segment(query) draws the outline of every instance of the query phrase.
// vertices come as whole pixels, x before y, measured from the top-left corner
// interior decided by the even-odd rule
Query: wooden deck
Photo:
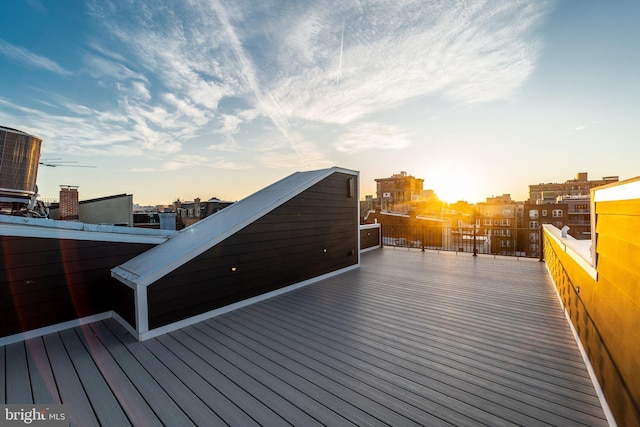
[[[363,254],[361,268],[139,344],[112,319],[0,348],[0,403],[66,403],[74,425],[129,425],[333,425],[448,425],[605,426],[606,419],[543,264],[534,261],[386,248]]]

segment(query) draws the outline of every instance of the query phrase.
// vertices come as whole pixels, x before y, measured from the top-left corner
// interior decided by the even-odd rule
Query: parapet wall
[[[633,230],[640,230],[640,196],[636,199],[633,192],[626,192],[627,197],[616,200],[598,195],[599,191],[640,182],[639,179],[595,189],[592,199],[595,230],[590,256],[581,256],[585,252],[578,247],[574,250],[575,241],[558,237],[559,230],[551,226],[545,226],[544,241],[545,260],[563,304],[585,350],[609,406],[618,425],[640,425],[640,330],[640,233]]]

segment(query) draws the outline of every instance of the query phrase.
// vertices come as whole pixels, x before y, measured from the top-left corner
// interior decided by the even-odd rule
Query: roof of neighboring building
[[[109,200],[126,197],[131,197],[131,195],[129,194],[124,193],[120,194],[108,196],[106,196],[92,199],[82,200],[81,200],[77,203],[81,204],[85,204],[99,202]],[[55,209],[59,208],[59,202],[57,203],[53,203],[48,207],[51,209]]]

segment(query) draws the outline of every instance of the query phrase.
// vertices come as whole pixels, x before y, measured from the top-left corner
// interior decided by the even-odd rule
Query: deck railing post
[[[544,231],[541,223],[539,227],[539,241],[540,241],[539,245],[540,251],[540,255],[539,262],[544,262]]]
[[[473,230],[473,255],[474,257],[477,256],[477,243],[476,239],[477,235],[477,227],[476,222],[474,217]]]

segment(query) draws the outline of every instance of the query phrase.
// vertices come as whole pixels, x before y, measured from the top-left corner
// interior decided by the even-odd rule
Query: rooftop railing
[[[541,258],[541,230],[537,228],[527,228],[474,226],[413,226],[381,225],[381,240],[382,246],[388,246],[458,252],[474,254],[486,254],[532,258]]]

